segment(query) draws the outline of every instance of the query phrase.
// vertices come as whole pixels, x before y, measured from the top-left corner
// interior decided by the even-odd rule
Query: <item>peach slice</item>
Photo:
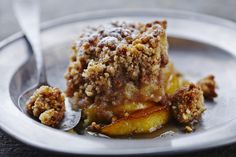
[[[169,108],[166,104],[166,106],[157,106],[157,105],[148,108],[136,111],[129,115],[123,118],[117,120],[110,124],[103,127],[102,127],[100,132],[106,135],[111,136],[123,136],[135,134],[144,133],[149,133],[154,131],[160,128],[169,121],[170,113]]]

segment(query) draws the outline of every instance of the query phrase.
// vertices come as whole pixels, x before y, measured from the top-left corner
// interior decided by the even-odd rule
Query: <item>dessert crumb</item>
[[[53,127],[57,127],[64,117],[65,107],[64,96],[58,88],[55,88],[47,86],[42,86],[38,89],[37,89],[27,102],[26,105],[27,112],[31,115],[38,119],[43,124]]]
[[[98,131],[101,129],[101,125],[96,123],[97,122],[92,122],[91,125],[88,126],[88,130],[97,132]]]
[[[192,83],[187,86],[182,87],[175,92],[171,99],[171,109],[174,117],[177,121],[178,122],[182,124],[188,124],[194,121],[199,121],[203,112],[207,109],[205,109],[203,94],[202,90],[196,85]]]
[[[184,132],[189,133],[193,132],[194,128],[191,126],[188,125],[184,127]]]
[[[205,77],[198,81],[197,84],[202,89],[204,97],[209,100],[213,100],[216,96],[217,98],[217,95],[216,90],[217,86],[214,75],[209,75]]]

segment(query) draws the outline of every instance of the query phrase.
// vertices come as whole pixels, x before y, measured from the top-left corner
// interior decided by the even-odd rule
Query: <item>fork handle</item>
[[[47,82],[46,75],[46,71],[40,44],[40,29],[39,25],[40,21],[39,0],[14,0],[14,8],[15,14],[20,25],[26,37],[28,42],[29,42],[33,52],[35,58],[37,71],[37,76],[38,82],[39,84],[43,84]]]

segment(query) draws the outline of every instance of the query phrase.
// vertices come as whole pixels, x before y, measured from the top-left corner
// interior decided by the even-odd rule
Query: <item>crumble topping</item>
[[[208,75],[208,76],[204,78],[197,82],[197,85],[200,86],[201,90],[202,89],[204,97],[209,100],[213,100],[213,98],[217,97],[217,94],[215,90],[216,90],[217,86],[217,84],[216,83],[213,75]]]
[[[47,86],[42,86],[38,89],[37,89],[26,104],[26,106],[28,113],[37,118],[44,124],[49,126],[56,127],[61,121],[63,119],[65,110],[64,97],[60,90],[57,88],[55,88]]]
[[[176,91],[172,97],[171,102],[171,107],[173,114],[174,118],[180,123],[185,124],[190,124],[191,122],[198,121],[201,117],[202,114],[205,110],[203,93],[201,89],[197,86],[194,84],[189,84],[189,85],[182,87]],[[190,130],[188,127],[187,130]]]
[[[96,28],[88,28],[79,38],[74,44],[72,48],[73,51],[71,56],[70,61],[65,77],[67,81],[67,86],[66,95],[70,98],[74,108],[87,108],[92,105],[99,106],[102,108],[101,112],[106,113],[106,107],[109,106],[122,104],[124,100],[138,101],[140,98],[144,101],[152,101],[156,102],[160,101],[165,92],[161,84],[161,68],[165,66],[168,62],[167,46],[168,47],[165,29],[166,29],[166,21],[156,21],[145,24],[142,23],[134,24],[122,22],[115,22],[104,26],[100,26]],[[108,120],[114,115],[109,113]]]

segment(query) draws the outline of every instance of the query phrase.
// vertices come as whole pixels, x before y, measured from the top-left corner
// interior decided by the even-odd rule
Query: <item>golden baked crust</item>
[[[60,122],[63,119],[65,110],[64,97],[59,89],[47,86],[42,86],[34,92],[33,97],[32,95],[26,104],[26,106],[28,113],[37,118],[44,124],[49,126],[56,127]]]
[[[114,116],[114,112],[110,108],[124,103],[126,101],[152,101],[156,102],[160,101],[162,97],[165,93],[164,88],[161,84],[161,70],[168,62],[166,28],[166,21],[155,21],[147,24],[140,23],[138,24],[133,24],[122,22],[117,22],[95,28],[90,28],[83,34],[79,38],[74,44],[69,66],[65,75],[67,82],[67,86],[66,95],[72,99],[70,99],[74,107],[85,109],[95,107],[97,112],[96,120],[100,119],[98,118],[109,120]]]

